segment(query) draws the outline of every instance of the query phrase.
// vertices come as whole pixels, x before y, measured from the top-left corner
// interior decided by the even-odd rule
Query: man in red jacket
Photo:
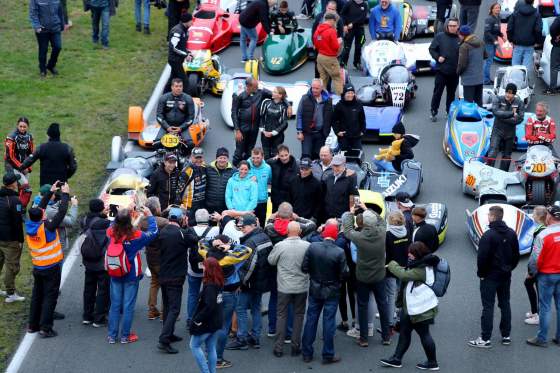
[[[317,60],[317,67],[319,74],[325,88],[331,78],[333,89],[338,96],[342,93],[342,79],[340,71],[340,66],[337,57],[339,53],[342,40],[342,38],[337,38],[337,33],[335,27],[337,20],[336,14],[326,13],[324,17],[324,22],[318,26],[313,36],[313,43],[318,53]]]
[[[555,130],[555,121],[548,115],[548,105],[543,102],[537,102],[535,109],[535,117],[530,117],[526,123],[526,139],[529,145],[544,145],[550,148],[554,156],[558,157],[554,149],[553,145],[556,135]]]

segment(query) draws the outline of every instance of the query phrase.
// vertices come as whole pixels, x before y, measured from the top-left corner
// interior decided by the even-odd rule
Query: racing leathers
[[[171,81],[175,78],[179,78],[183,80],[183,85],[187,85],[187,78],[183,66],[183,62],[189,53],[186,48],[188,36],[188,29],[181,23],[179,23],[170,29],[169,33],[168,52],[168,62],[172,70],[171,72],[170,81]]]
[[[179,178],[179,188],[182,192],[182,205],[187,208],[189,220],[189,222],[195,222],[194,215],[195,211],[205,207],[206,179],[206,165],[199,166],[189,163],[182,171]]]
[[[149,185],[146,193],[148,197],[155,196],[159,199],[162,211],[166,209],[171,204],[180,204],[179,176],[179,172],[176,167],[171,173],[166,172],[163,162],[151,176]]]
[[[236,147],[233,158],[233,163],[236,167],[241,160],[249,158],[252,150],[255,146],[259,132],[260,118],[260,108],[264,99],[272,97],[272,93],[266,89],[257,89],[254,93],[249,93],[245,90],[239,94],[234,94],[232,100],[232,120],[235,130],[241,131],[242,139],[236,142]]]
[[[275,34],[289,34],[298,29],[298,23],[292,11],[288,11],[285,13],[279,12],[281,11],[276,11],[271,14],[271,28]],[[284,33],[281,33],[280,26],[284,29]]]
[[[22,134],[17,129],[7,136],[5,140],[5,169],[7,173],[12,172],[19,173],[21,176],[18,182],[18,191],[20,200],[25,209],[31,198],[32,192],[29,186],[29,182],[25,175],[33,170],[30,167],[20,172],[19,168],[27,157],[33,154],[34,149],[33,136],[28,132]]]
[[[548,115],[544,118],[530,117],[527,121],[525,127],[525,137],[529,145],[544,145],[548,147],[552,152],[555,157],[558,157],[553,146],[553,143],[556,137],[556,128],[555,121]]]
[[[288,106],[285,101],[281,101],[277,102],[271,99],[264,99],[261,105],[260,112],[260,121],[261,141],[264,153],[264,160],[269,159],[277,155],[277,146],[284,142],[284,133],[288,126],[288,117],[287,112]],[[271,136],[267,137],[268,132]]]
[[[368,3],[363,0],[349,0],[343,7],[340,13],[347,31],[344,37],[344,48],[341,57],[341,61],[343,65],[346,65],[348,61],[353,40],[355,44],[353,64],[356,68],[360,65],[362,47],[365,42],[364,25],[367,21],[368,13]]]
[[[372,40],[382,40],[382,39],[398,41],[402,30],[402,20],[400,12],[395,5],[391,4],[384,10],[379,4],[371,10],[369,20],[369,29]]]
[[[159,140],[165,133],[169,132],[171,127],[179,127],[182,139],[186,142],[189,147],[192,146],[192,140],[188,128],[192,123],[194,116],[194,102],[191,96],[185,93],[176,96],[171,92],[163,94],[159,101],[157,109],[157,114],[156,118],[161,127],[156,139]]]
[[[500,170],[508,171],[510,166],[512,153],[514,145],[516,130],[516,126],[522,122],[524,117],[524,107],[522,102],[518,97],[514,97],[512,101],[506,100],[505,96],[498,96],[493,99],[492,110],[495,118],[491,136],[487,162],[487,165],[494,166],[496,158],[501,147],[502,150],[502,159],[500,163]]]

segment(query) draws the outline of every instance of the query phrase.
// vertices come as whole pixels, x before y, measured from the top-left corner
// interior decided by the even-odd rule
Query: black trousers
[[[409,315],[406,315],[401,311],[398,343],[394,355],[398,360],[402,360],[402,358],[408,349],[411,343],[412,330],[416,331],[420,339],[428,361],[432,363],[437,363],[436,354],[436,348],[435,343],[429,331],[429,326],[432,320],[428,320],[417,323],[412,323]]]
[[[514,146],[515,134],[507,134],[498,129],[495,125],[492,131],[488,153],[488,157],[487,164],[493,167],[496,161],[500,148],[502,151],[502,157],[499,168],[504,171],[508,171],[510,166],[511,160],[511,156]]]
[[[537,280],[536,276],[531,278],[526,278],[524,282],[524,286],[525,286],[530,303],[530,305],[531,313],[535,314],[538,313],[538,291]]]
[[[361,57],[362,47],[365,42],[364,27],[362,26],[355,26],[348,30],[347,34],[344,37],[344,46],[341,57],[341,61],[343,65],[347,65],[352,45],[354,41],[354,57],[353,62],[354,66],[361,62]]]
[[[184,277],[180,278],[168,279],[164,280],[160,279],[160,284],[162,293],[163,311],[162,321],[163,321],[161,333],[159,337],[159,342],[162,344],[170,344],[171,342],[170,338],[174,335],[175,324],[180,313],[182,300],[183,286],[185,279]]]
[[[62,41],[60,32],[41,32],[39,33],[35,33],[37,39],[38,47],[38,54],[39,68],[41,72],[46,72],[47,69],[54,69],[57,63],[58,57],[62,48]],[[51,46],[51,54],[47,64],[47,58],[49,43]]]
[[[34,282],[30,307],[29,323],[28,328],[36,330],[50,330],[53,326],[53,314],[57,304],[61,279],[61,264],[44,270],[33,269]]]
[[[437,113],[440,105],[441,98],[443,94],[444,88],[446,91],[446,112],[449,113],[449,108],[451,104],[455,98],[455,93],[458,83],[459,79],[456,74],[445,74],[437,70],[435,77],[433,93],[431,103],[431,110],[433,113]]]
[[[480,292],[482,304],[481,329],[482,329],[481,336],[483,340],[490,340],[492,335],[494,314],[494,306],[497,295],[498,303],[501,313],[501,320],[499,325],[502,337],[509,337],[511,330],[511,318],[510,295],[510,288],[511,280],[510,278],[499,280],[489,279],[487,278],[480,281]]]
[[[369,284],[358,281],[356,283],[358,306],[358,316],[360,328],[360,337],[366,341],[368,338],[368,307],[370,292],[373,292],[375,300],[380,316],[380,320],[383,340],[388,340],[390,337],[390,321],[388,313],[388,304],[385,289],[385,282],[382,280],[378,282]]]
[[[556,89],[558,84],[557,85],[558,79],[558,75],[560,72],[560,47],[554,45],[551,50],[550,59],[550,84],[549,89]]]
[[[341,288],[340,296],[339,301],[339,309],[341,316],[342,321],[348,322],[348,301],[350,306],[350,311],[352,319],[355,320],[356,318],[356,312],[355,307],[356,299],[355,295],[356,291],[355,266],[350,268],[350,275],[347,279],[343,280]]]
[[[304,138],[302,142],[302,158],[308,157],[314,160],[319,159],[319,155],[320,149],[324,144],[326,139],[322,132],[315,132],[313,133],[305,133]]]
[[[252,131],[242,132],[243,139],[238,142],[236,140],[236,146],[235,151],[233,157],[233,164],[237,167],[240,161],[248,159],[250,157],[252,149],[254,148],[257,140],[259,131],[258,130]]]
[[[481,84],[479,85],[463,85],[463,90],[464,100],[468,102],[473,102],[477,104],[478,106],[482,106],[483,102],[482,103],[483,91],[483,85]]]
[[[169,64],[171,68],[171,72],[169,80],[167,85],[165,89],[165,92],[170,92],[171,90],[171,83],[173,79],[178,78],[182,80],[183,82],[183,87],[186,92],[187,86],[187,77],[184,70],[182,61],[176,61],[168,60],[168,64]]]
[[[256,208],[255,209],[255,216],[258,218],[260,227],[263,228],[266,224],[266,220],[267,202],[261,202],[263,203],[258,203]]]
[[[276,136],[271,136],[273,137],[268,138],[261,134],[261,142],[264,154],[264,159],[267,160],[277,155],[277,147],[282,144],[283,144],[284,140],[284,133],[281,133]]]
[[[338,137],[338,141],[340,146],[340,150],[343,151],[347,151],[355,149],[362,149],[362,142],[361,137],[351,138],[343,136],[344,137]]]
[[[85,274],[83,297],[83,320],[92,321],[96,323],[102,323],[106,322],[107,315],[110,301],[110,295],[109,290],[110,278],[106,271],[90,271],[86,269]]]

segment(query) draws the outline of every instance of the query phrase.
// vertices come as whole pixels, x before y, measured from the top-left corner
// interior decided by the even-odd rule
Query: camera
[[[150,3],[153,4],[154,7],[158,9],[163,9],[167,8],[167,4],[165,0],[150,0]]]
[[[110,204],[109,207],[109,217],[116,217],[118,212],[118,206],[114,204]]]

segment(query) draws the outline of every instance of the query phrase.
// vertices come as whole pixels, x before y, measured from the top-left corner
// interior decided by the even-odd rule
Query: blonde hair
[[[388,224],[398,226],[403,226],[405,223],[405,218],[402,212],[400,211],[392,211],[388,216]]]

